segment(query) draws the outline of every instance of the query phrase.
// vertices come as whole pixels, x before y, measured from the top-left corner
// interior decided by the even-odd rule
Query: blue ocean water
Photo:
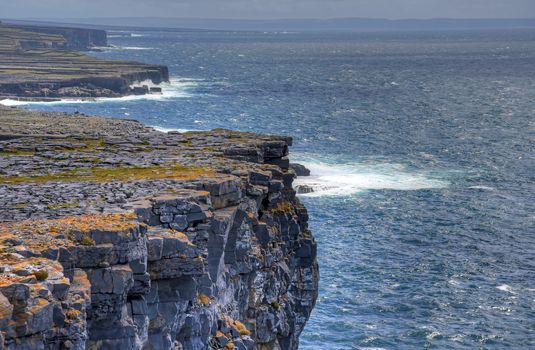
[[[219,127],[290,135],[295,138],[292,156],[312,168],[313,178],[302,180],[314,187],[317,192],[302,197],[310,212],[312,229],[318,240],[321,275],[320,298],[302,338],[300,349],[535,349],[535,31],[514,30],[498,32],[354,33],[152,32],[115,34],[109,41],[117,47],[95,54],[101,57],[144,61],[169,65],[173,80],[163,96],[82,103],[31,104],[29,108],[132,118],[160,128],[198,130]]]

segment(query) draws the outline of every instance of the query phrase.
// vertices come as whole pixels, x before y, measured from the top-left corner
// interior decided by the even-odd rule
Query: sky
[[[359,17],[399,19],[406,18],[535,18],[535,0],[0,0],[0,18],[77,18],[100,17],[143,17],[214,18],[256,19]]]

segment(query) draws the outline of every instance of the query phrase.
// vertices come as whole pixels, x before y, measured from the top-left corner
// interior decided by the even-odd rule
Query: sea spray
[[[307,168],[311,170],[311,176],[307,177],[299,177],[295,184],[298,186],[306,185],[314,191],[305,195],[312,196],[345,196],[368,190],[395,190],[406,191],[426,189],[435,189],[444,188],[449,186],[449,182],[443,179],[432,176],[428,173],[424,172],[411,171],[401,164],[389,163],[359,163],[331,164],[317,161],[315,162],[302,162]]]
[[[157,101],[162,101],[171,100],[179,98],[187,98],[192,96],[189,91],[198,85],[198,81],[193,79],[181,78],[172,78],[169,83],[156,84],[143,82],[135,84],[136,85],[144,84],[153,87],[159,87],[162,89],[162,93],[157,93],[141,95],[131,95],[114,98],[105,97],[101,98],[95,98],[81,99],[77,98],[69,99],[63,99],[55,101],[28,101],[9,99],[0,100],[0,104],[6,106],[20,106],[43,105],[59,105],[78,104],[101,103],[122,103],[132,101],[152,100]]]

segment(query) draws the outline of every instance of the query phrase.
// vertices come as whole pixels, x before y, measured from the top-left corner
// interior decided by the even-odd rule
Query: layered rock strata
[[[316,244],[307,224],[307,210],[297,199],[292,186],[295,174],[289,167],[288,157],[290,138],[218,130],[189,133],[161,133],[134,121],[98,118],[81,115],[46,114],[0,108],[0,349],[297,349],[299,337],[317,298],[318,268],[316,261]]]
[[[0,24],[0,99],[10,98],[17,99],[50,100],[65,98],[82,98],[115,97],[136,94],[146,94],[151,91],[147,86],[131,87],[137,83],[148,81],[157,84],[170,81],[167,66],[145,64],[136,62],[104,60],[73,51],[71,49],[86,49],[95,44],[106,43],[106,33],[102,31],[68,28],[13,26]]]
[[[63,44],[56,46],[58,48],[72,50],[83,51],[90,50],[96,47],[104,47],[108,45],[107,40],[107,35],[106,30],[80,28],[62,27],[31,25],[17,25],[11,24],[8,26],[28,32],[60,36],[64,39]],[[38,41],[36,45],[40,46],[42,45],[42,41]]]

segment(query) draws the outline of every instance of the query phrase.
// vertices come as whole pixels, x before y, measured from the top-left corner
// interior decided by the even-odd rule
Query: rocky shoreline
[[[291,138],[243,133],[220,129],[205,132],[163,133],[134,121],[54,113],[43,113],[0,107],[0,329],[0,349],[260,349],[297,350],[299,338],[317,298],[319,273],[316,258],[316,243],[307,225],[308,215],[291,185],[296,175],[287,160]]]
[[[149,87],[139,83],[148,81],[154,84],[169,82],[169,72],[166,66],[124,61],[103,60],[78,52],[80,50],[89,50],[93,48],[107,45],[106,31],[87,29],[10,25],[0,23],[0,99],[52,101],[65,98],[88,99],[102,97],[117,97],[146,94],[153,92],[159,93],[158,89],[152,91]]]

